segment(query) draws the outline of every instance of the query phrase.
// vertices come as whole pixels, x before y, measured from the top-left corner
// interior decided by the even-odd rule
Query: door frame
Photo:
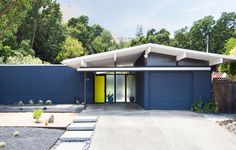
[[[128,75],[132,75],[135,76],[135,74],[133,73],[126,74],[118,73],[119,74],[115,73],[113,74],[94,74],[94,84],[93,89],[94,87],[93,91],[94,89],[93,99],[93,103],[97,103],[95,101],[95,77],[98,76],[104,76],[105,80],[104,81],[104,87],[105,85],[104,90],[105,98],[104,103],[108,103],[107,100],[107,85],[106,87],[107,80],[106,82],[107,78],[107,75],[113,75],[114,77],[114,99],[113,103],[130,103],[126,101],[128,100],[127,93],[127,81],[128,83],[127,77]],[[123,102],[116,102],[116,78],[117,75],[123,75],[125,78],[125,101]],[[98,102],[97,104],[99,104]]]

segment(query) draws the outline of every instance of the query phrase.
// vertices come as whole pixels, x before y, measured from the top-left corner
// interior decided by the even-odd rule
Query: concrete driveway
[[[82,112],[83,115],[98,115],[100,116],[98,120],[90,149],[93,150],[156,150],[227,150],[236,150],[236,136],[214,122],[204,119],[201,115],[188,111],[146,111],[134,104],[106,104],[104,105],[90,105],[87,110]]]

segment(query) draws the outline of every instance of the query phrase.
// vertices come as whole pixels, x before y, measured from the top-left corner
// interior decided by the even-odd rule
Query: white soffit
[[[64,60],[63,59],[62,64],[70,66],[74,68],[87,67],[99,67],[110,66],[114,66],[115,62],[118,66],[121,65],[127,65],[132,66],[139,57],[143,54],[145,58],[147,58],[150,52],[163,54],[168,55],[176,56],[176,60],[178,61],[186,58],[190,58],[200,60],[204,60],[209,62],[209,66],[210,66],[227,62],[235,60],[236,62],[236,57],[210,53],[198,51],[172,47],[155,44],[143,44],[145,45],[136,46],[128,48],[121,49],[90,55],[75,58]]]

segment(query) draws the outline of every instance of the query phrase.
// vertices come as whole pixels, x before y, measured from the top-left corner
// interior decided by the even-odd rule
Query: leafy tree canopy
[[[56,58],[58,60],[56,61],[61,61],[65,59],[76,57],[78,57],[84,54],[84,48],[82,47],[82,43],[78,41],[78,40],[71,37],[67,37],[67,38],[63,46],[61,51],[59,53]]]

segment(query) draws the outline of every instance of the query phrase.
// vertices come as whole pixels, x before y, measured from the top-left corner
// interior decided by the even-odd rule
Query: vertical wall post
[[[116,102],[116,72],[114,72],[114,102]],[[114,66],[116,67],[116,62],[114,62]]]
[[[86,85],[87,74],[88,73],[84,72],[84,108],[86,109],[87,104],[86,103],[87,99],[86,94],[86,90],[87,86]]]

